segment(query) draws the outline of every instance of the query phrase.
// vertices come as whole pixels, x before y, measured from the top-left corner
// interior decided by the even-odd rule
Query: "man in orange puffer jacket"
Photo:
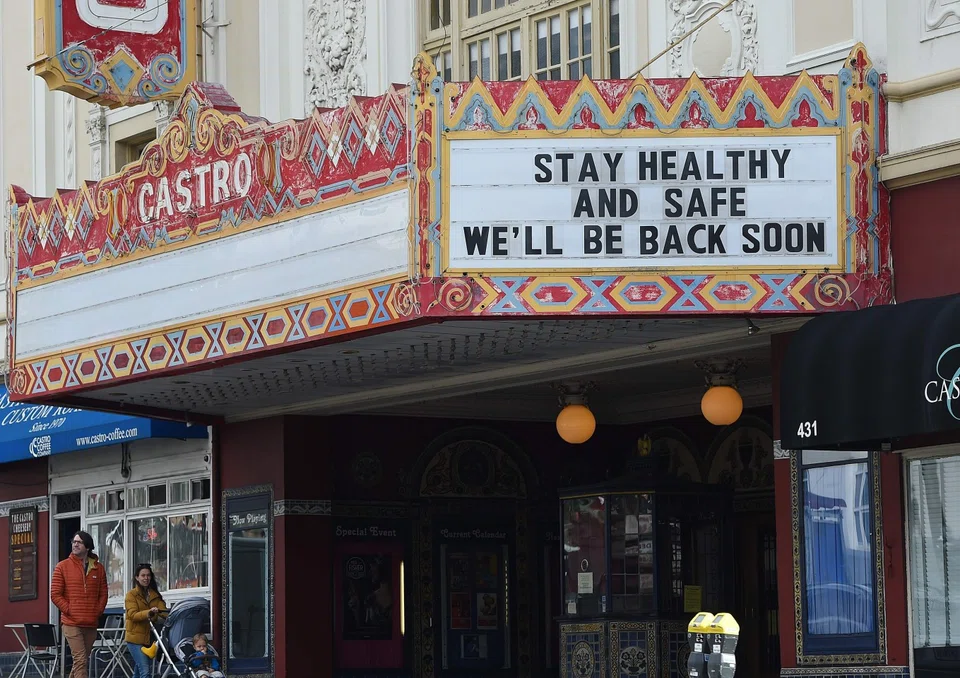
[[[88,660],[96,640],[99,620],[105,609],[108,597],[108,589],[105,569],[93,552],[94,544],[91,535],[79,530],[72,539],[71,555],[57,564],[54,570],[51,587],[51,600],[61,612],[62,632],[70,647],[74,663],[69,678],[87,678]]]

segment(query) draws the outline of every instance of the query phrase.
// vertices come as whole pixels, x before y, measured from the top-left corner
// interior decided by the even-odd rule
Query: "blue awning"
[[[0,463],[4,463],[151,438],[207,438],[207,430],[205,426],[61,407],[10,402],[6,388],[0,385]]]

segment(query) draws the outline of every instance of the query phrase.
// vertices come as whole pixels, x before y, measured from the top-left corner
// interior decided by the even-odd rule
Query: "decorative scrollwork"
[[[415,287],[408,283],[401,283],[396,286],[396,291],[391,302],[398,315],[402,317],[407,317],[411,315],[416,311],[418,305]]]
[[[24,394],[27,387],[27,376],[26,369],[22,366],[18,366],[10,371],[8,379],[9,381],[8,387],[11,393],[20,394]]]
[[[462,311],[469,307],[473,298],[473,292],[472,287],[468,282],[463,279],[457,278],[452,278],[444,281],[440,288],[437,298],[441,306],[445,309],[451,312],[457,312]]]
[[[834,274],[828,274],[820,277],[814,289],[816,299],[821,306],[826,307],[830,307],[841,306],[851,299],[851,291],[849,285],[845,277]]]

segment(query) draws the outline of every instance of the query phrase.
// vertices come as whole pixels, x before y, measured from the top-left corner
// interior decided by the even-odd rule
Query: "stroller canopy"
[[[210,602],[203,598],[189,598],[174,604],[164,623],[163,634],[169,646],[177,648],[184,639],[190,639],[198,633],[210,634]]]

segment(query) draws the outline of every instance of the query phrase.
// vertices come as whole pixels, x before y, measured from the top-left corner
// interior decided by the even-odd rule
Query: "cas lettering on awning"
[[[677,268],[835,269],[841,265],[839,136],[834,129],[819,134],[745,137],[717,136],[599,139],[449,139],[451,175],[449,193],[450,225],[449,269],[466,272],[516,269]]]

